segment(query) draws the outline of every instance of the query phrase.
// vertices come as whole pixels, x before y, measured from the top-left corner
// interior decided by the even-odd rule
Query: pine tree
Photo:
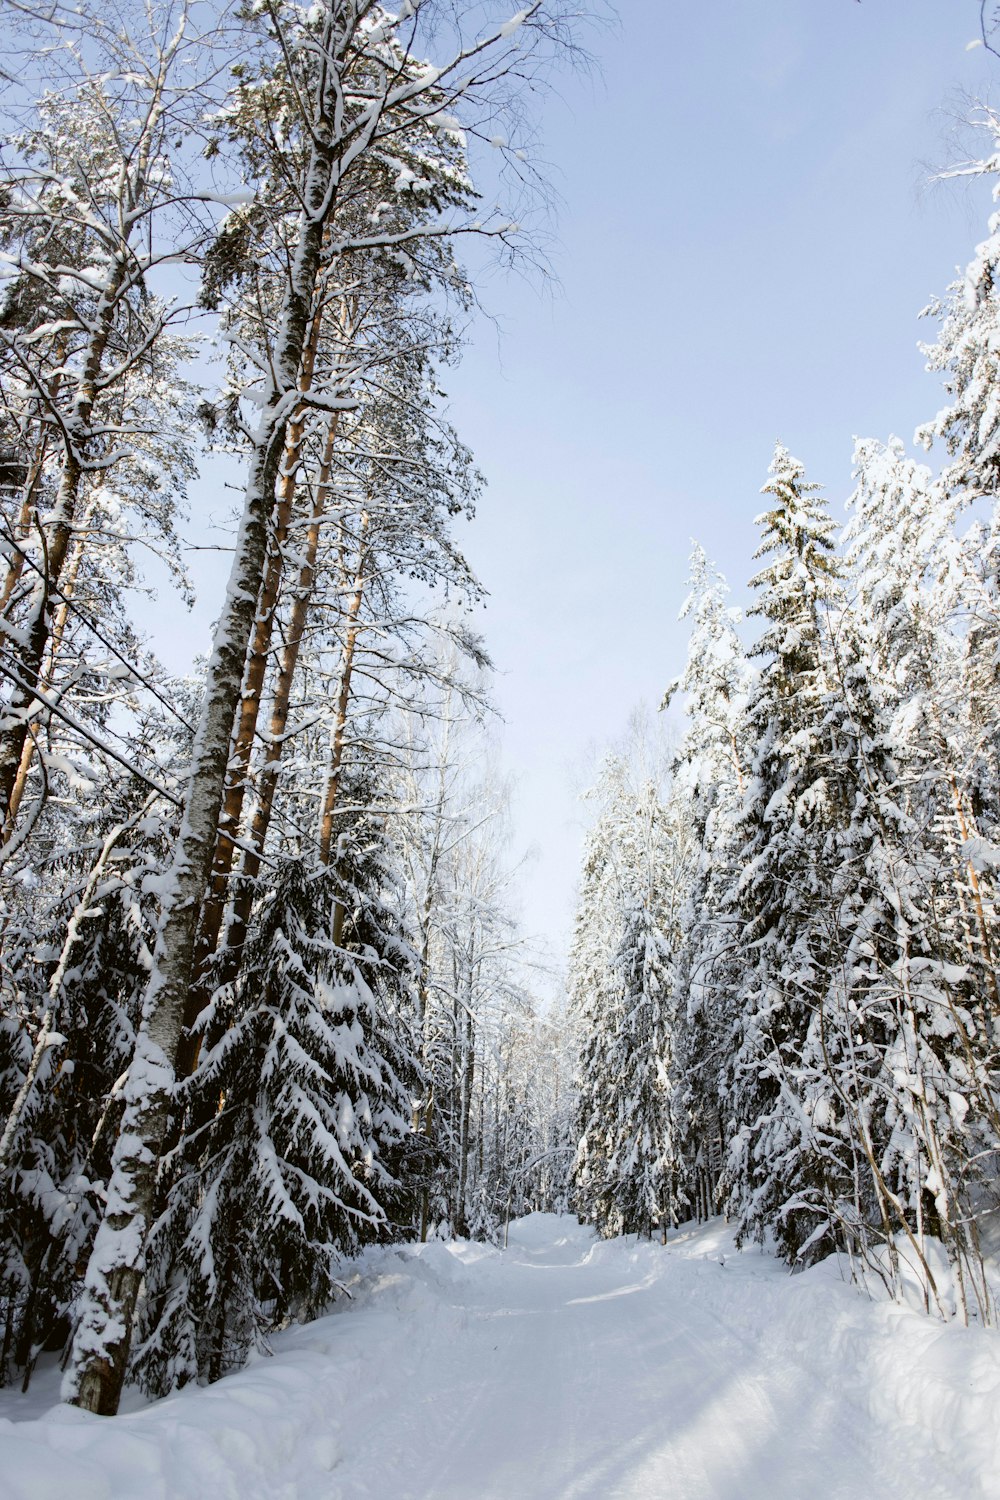
[[[132,554],[140,541],[153,545],[178,577],[175,510],[193,471],[190,431],[195,403],[181,370],[193,347],[171,329],[178,311],[155,292],[160,260],[189,252],[199,236],[197,223],[177,222],[184,190],[166,166],[167,140],[189,124],[193,75],[179,88],[175,76],[190,61],[182,25],[168,42],[145,38],[151,56],[143,58],[128,37],[100,27],[96,41],[102,65],[88,76],[83,63],[68,94],[45,94],[4,160],[0,240],[14,268],[0,302],[0,358],[5,390],[0,436],[10,482],[3,499],[6,566],[0,597],[9,650],[2,671],[6,705],[0,740],[0,844],[12,838],[36,751],[39,725],[53,712],[64,727],[81,666],[67,646],[69,607],[96,587],[118,607],[125,587],[134,582]]]
[[[105,782],[106,809],[84,837],[76,825],[77,846],[59,850],[43,865],[43,877],[24,911],[9,909],[4,958],[17,987],[0,1028],[0,1118],[6,1122],[0,1151],[2,1276],[5,1316],[0,1383],[21,1371],[26,1386],[39,1351],[64,1344],[79,1286],[79,1267],[93,1241],[109,1171],[124,1076],[132,1050],[142,987],[148,972],[156,900],[148,888],[164,856],[164,827],[141,783]]]
[[[989,1071],[990,907],[980,875],[955,855],[969,828],[963,773],[960,645],[951,632],[934,562],[944,544],[930,474],[905,459],[900,443],[862,443],[855,452],[858,483],[846,537],[857,602],[845,625],[838,654],[839,726],[853,774],[852,865],[844,869],[837,923],[851,938],[844,957],[840,1003],[847,1006],[848,1066],[836,1085],[869,1172],[859,1216],[887,1245],[888,1265],[896,1278],[894,1236],[903,1236],[926,1265],[925,1235],[943,1238],[967,1300],[981,1276],[979,1253],[966,1228],[972,1222],[971,1197],[983,1194],[977,1165],[996,1120]],[[972,922],[955,922],[956,897],[972,916]]]
[[[969,786],[973,815],[987,825],[990,838],[1000,836],[1000,802],[996,790],[1000,773],[1000,578],[1000,403],[998,399],[998,329],[1000,325],[1000,212],[990,216],[987,236],[978,246],[962,277],[924,311],[939,321],[937,340],[925,347],[930,371],[943,374],[947,401],[934,419],[918,428],[917,439],[929,448],[936,439],[944,443],[948,458],[934,486],[939,596],[960,619],[965,655],[962,691],[968,732]],[[955,174],[992,179],[994,200],[998,197],[1000,118],[992,108],[981,107],[972,122],[988,136],[987,156],[956,169]],[[957,518],[971,512],[968,526],[956,535]]]
[[[610,982],[610,964],[615,942],[614,914],[619,901],[615,853],[616,806],[621,788],[622,767],[610,759],[602,768],[596,787],[587,795],[592,798],[600,794],[605,803],[585,839],[582,870],[567,977],[568,1007],[582,1045],[577,1063],[575,1136],[578,1144],[572,1170],[572,1199],[577,1212],[588,1219],[597,1217],[607,1175],[607,1160],[602,1131],[603,1122],[610,1117],[607,1076],[596,1040],[603,1017],[607,1018],[615,999]],[[594,1123],[593,1136],[588,1127]]]
[[[647,903],[631,897],[623,910],[620,940],[611,965],[611,1003],[609,1016],[602,1016],[603,1054],[590,1063],[603,1071],[610,1084],[604,1149],[606,1177],[597,1204],[597,1221],[602,1230],[613,1233],[652,1232],[654,1227],[667,1224],[676,1211],[675,1193],[678,1168],[675,1131],[673,1127],[670,1033],[665,1012],[670,996],[669,952]]]
[[[392,954],[385,928],[392,920],[379,897],[380,857],[354,829],[351,890],[340,889],[334,873],[289,859],[272,879],[249,936],[236,985],[219,990],[203,1024],[205,1049],[185,1092],[192,1128],[179,1145],[168,1198],[150,1248],[150,1284],[135,1369],[148,1388],[161,1393],[194,1376],[213,1379],[244,1362],[248,1349],[289,1320],[313,1317],[333,1299],[340,1260],[371,1240],[392,1232],[392,1209],[406,1188],[397,1175],[401,1144],[410,1131],[410,1098],[416,1075],[390,1004],[394,987],[407,984],[413,956],[399,936]],[[350,919],[340,948],[329,938],[335,902],[350,901]]]

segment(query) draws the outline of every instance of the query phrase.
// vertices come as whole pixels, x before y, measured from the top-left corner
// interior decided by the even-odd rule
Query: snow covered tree
[[[677,1015],[677,1118],[683,1123],[685,1176],[689,1198],[705,1216],[712,1212],[722,1163],[721,1069],[733,1022],[731,999],[739,987],[731,920],[724,912],[724,893],[731,874],[733,824],[744,790],[747,747],[739,741],[750,673],[736,628],[741,615],[726,602],[727,588],[721,576],[712,569],[701,546],[695,545],[691,559],[690,592],[680,614],[692,620],[686,668],[663,699],[665,708],[677,691],[683,691],[689,724],[679,753],[671,797],[686,808],[675,815],[689,823],[692,852],[689,879],[680,924],[682,934],[675,962],[675,1008]]]
[[[935,440],[942,441],[949,456],[934,485],[934,524],[930,536],[936,540],[937,593],[953,611],[965,649],[964,692],[970,758],[970,789],[975,815],[989,825],[989,837],[1000,835],[1000,803],[996,791],[1000,769],[997,746],[1000,741],[1000,594],[1000,404],[997,397],[999,372],[997,332],[1000,318],[1000,213],[991,215],[987,234],[961,278],[924,312],[939,321],[938,339],[925,347],[930,371],[943,374],[947,401],[934,419],[917,429],[917,440],[929,448]],[[962,165],[949,174],[993,179],[995,199],[1000,193],[1000,117],[991,107],[981,107],[971,121],[989,137],[986,157]],[[955,524],[963,514],[972,514],[963,533]]]
[[[669,996],[668,953],[646,903],[629,897],[622,913],[621,936],[609,966],[604,1001],[581,1057],[582,1095],[588,1108],[579,1155],[578,1190],[586,1194],[586,1209],[604,1235],[651,1232],[671,1219],[677,1166],[672,1147],[670,1060],[663,1011]]]
[[[742,736],[748,747],[746,788],[735,831],[733,872],[724,905],[732,918],[742,976],[725,1079],[726,1108],[731,1130],[726,1169],[727,1202],[742,1235],[774,1233],[784,1254],[794,1259],[828,1223],[827,1200],[840,1192],[839,1176],[850,1171],[837,1140],[827,1138],[809,1112],[814,1102],[819,1001],[826,989],[833,961],[827,924],[830,882],[840,857],[837,836],[850,812],[826,722],[831,674],[831,617],[841,604],[833,523],[802,466],[779,443],[763,491],[771,503],[758,520],[764,536],[756,556],[771,559],[751,585],[760,592],[752,612],[762,617],[766,627],[752,654],[762,659],[759,675],[749,697]]]
[[[842,1028],[850,1062],[834,1081],[871,1176],[857,1211],[874,1236],[885,1241],[895,1277],[893,1235],[906,1235],[922,1260],[926,1234],[944,1240],[966,1303],[982,1273],[972,1222],[972,1200],[988,1192],[978,1167],[997,1120],[989,1061],[996,983],[993,967],[993,904],[988,884],[962,851],[974,828],[967,776],[969,738],[962,689],[962,645],[951,629],[939,558],[949,545],[935,486],[927,470],[910,462],[895,439],[887,446],[870,442],[858,444],[852,518],[846,533],[848,566],[858,594],[837,646],[839,728],[855,773],[851,837],[853,863],[841,882],[836,926],[850,937],[839,978],[848,1022]]]
[[[79,1266],[96,1233],[120,1106],[121,1087],[132,1049],[142,988],[148,971],[156,902],[148,884],[162,864],[166,844],[162,805],[140,783],[123,778],[105,783],[106,812],[72,848],[59,847],[41,867],[32,901],[20,912],[8,906],[3,960],[14,994],[7,991],[0,1033],[0,1118],[5,1122],[0,1146],[2,1291],[5,1313],[0,1382],[21,1371],[26,1386],[39,1351],[64,1344],[79,1286]]]
[[[531,1165],[544,1149],[545,1113],[537,1069],[539,1026],[528,967],[533,947],[520,931],[509,893],[516,873],[509,856],[509,785],[496,771],[490,738],[474,717],[474,703],[485,700],[485,676],[464,671],[464,697],[451,685],[442,698],[438,717],[407,714],[408,760],[399,777],[399,796],[412,810],[399,822],[406,874],[408,919],[419,956],[419,1032],[425,1091],[414,1120],[436,1168],[425,1186],[419,1229],[421,1236],[448,1230],[496,1239],[508,1213],[520,1211],[539,1182]]]
[[[289,710],[297,697],[300,722],[321,725],[330,745],[318,839],[326,854],[340,786],[348,768],[359,687],[403,694],[422,667],[414,643],[428,614],[400,595],[399,580],[477,593],[478,586],[449,538],[451,519],[472,509],[479,482],[468,453],[439,413],[435,365],[454,356],[455,335],[440,293],[465,306],[469,293],[442,216],[464,213],[472,200],[460,130],[435,118],[404,108],[393,135],[392,156],[375,149],[361,159],[336,211],[337,248],[318,269],[300,382],[321,404],[303,407],[289,426],[254,626],[235,724],[212,866],[211,889],[201,919],[186,1021],[190,1029],[207,998],[207,973],[225,921],[229,946],[237,950],[249,916],[248,900],[283,787],[300,769],[291,753],[297,732]],[[221,308],[232,339],[227,391],[215,406],[227,439],[245,447],[252,413],[242,411],[240,395],[270,358],[288,263],[288,216],[275,213],[275,202],[294,200],[287,156],[270,137],[270,114],[295,115],[294,79],[283,69],[241,67],[237,97],[224,122],[229,142],[266,186],[254,203],[233,210],[208,256],[204,297]],[[351,395],[341,408],[326,412],[318,395],[332,384]],[[269,741],[260,764],[258,728],[263,715]],[[234,861],[239,865],[240,896],[232,897]],[[311,702],[301,692],[306,676],[312,684]]]
[[[683,838],[668,821],[655,781],[643,778],[641,754],[630,767],[621,757],[606,761],[596,791],[604,806],[586,842],[584,872],[570,972],[570,999],[580,1019],[581,1050],[578,1067],[577,1151],[573,1169],[573,1193],[577,1211],[594,1221],[603,1234],[646,1231],[677,1221],[680,1192],[680,1133],[673,1105],[675,1016],[672,965],[675,955],[682,888]]]
[[[350,900],[329,870],[310,870],[300,861],[286,860],[254,922],[236,986],[220,989],[203,1023],[205,1051],[186,1091],[191,1128],[180,1144],[163,1213],[152,1237],[144,1335],[134,1363],[149,1388],[162,1392],[195,1375],[212,1379],[243,1362],[250,1347],[290,1319],[316,1316],[334,1297],[340,1259],[391,1228],[392,1203],[405,1187],[396,1175],[401,1143],[410,1130],[410,1097],[417,1077],[391,1004],[393,986],[407,986],[411,954],[398,936],[394,967],[386,960],[388,915],[379,895],[379,859],[363,840],[355,852]],[[330,939],[332,908],[336,900],[351,907],[349,926],[339,947]]]
[[[4,1179],[3,1254],[8,1269],[4,1374],[30,1373],[39,1350],[63,1343],[101,1214],[143,989],[148,979],[158,875],[168,857],[172,795],[170,766],[182,763],[188,748],[186,714],[131,621],[128,591],[143,589],[142,554],[153,554],[182,587],[174,520],[193,470],[193,393],[183,371],[193,347],[178,329],[183,309],[166,295],[163,264],[192,252],[204,227],[184,179],[187,152],[178,145],[204,104],[182,4],[121,29],[110,16],[75,18],[76,46],[62,49],[60,84],[30,104],[23,93],[3,101],[17,117],[0,170],[0,367],[2,371],[0,520],[3,723],[0,727],[0,894],[4,931]]]
[[[411,128],[419,134],[450,104],[474,126],[477,112],[494,119],[515,71],[520,81],[532,76],[564,28],[557,11],[538,5],[480,32],[468,16],[468,30],[442,66],[418,64],[409,50],[436,8],[425,4],[397,18],[358,0],[327,0],[305,14],[288,6],[246,13],[247,40],[268,50],[265,73],[290,69],[294,79],[292,106],[282,124],[291,181],[287,275],[273,303],[273,335],[265,362],[249,356],[250,380],[238,397],[254,405],[255,421],[244,423],[246,485],[230,580],[207,670],[204,705],[194,744],[175,859],[164,887],[156,952],[130,1072],[107,1209],[91,1256],[65,1389],[68,1397],[94,1412],[117,1409],[144,1266],[144,1246],[155,1205],[157,1166],[169,1116],[173,1068],[184,1026],[186,998],[194,961],[199,910],[209,881],[235,718],[259,609],[260,588],[280,512],[282,470],[296,421],[313,410],[330,417],[353,406],[352,375],[369,351],[349,350],[349,363],[330,367],[322,390],[310,381],[312,338],[329,278],[352,252],[405,253],[409,243],[452,237],[461,228],[483,233],[485,218],[448,219],[400,236],[373,223],[360,235],[350,218],[351,195],[369,164]],[[401,171],[400,192],[411,179]]]
[[[950,461],[942,478],[946,489],[955,493],[960,504],[984,495],[995,496],[1000,478],[1000,406],[996,400],[1000,370],[994,335],[1000,309],[997,269],[1000,264],[1000,214],[990,217],[987,238],[980,243],[963,276],[950,286],[945,296],[932,302],[923,314],[937,319],[941,325],[936,342],[925,347],[930,371],[943,373],[948,401],[932,421],[918,429],[917,438],[929,447],[935,438],[944,440]],[[972,122],[988,136],[990,149],[986,156],[953,169],[946,175],[995,178],[1000,172],[1000,117],[992,108],[980,106]]]
[[[90,41],[100,64],[90,73],[81,60],[68,92],[45,94],[5,154],[0,195],[0,244],[7,270],[0,309],[0,366],[4,373],[0,439],[9,484],[2,487],[5,573],[0,598],[8,649],[2,666],[7,703],[0,738],[0,807],[3,842],[11,838],[39,741],[38,726],[53,713],[64,730],[81,670],[76,652],[65,650],[76,609],[96,587],[115,603],[133,578],[130,559],[140,542],[150,546],[177,571],[173,513],[193,470],[190,438],[194,403],[181,369],[192,348],[172,328],[179,311],[156,292],[160,262],[189,253],[201,233],[167,157],[171,137],[187,131],[197,90],[181,7],[137,43],[100,25]]]

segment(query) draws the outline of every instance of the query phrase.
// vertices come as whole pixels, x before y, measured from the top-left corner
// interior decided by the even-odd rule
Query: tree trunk
[[[14,527],[14,538],[19,547],[10,561],[0,594],[0,616],[6,616],[11,600],[23,574],[26,560],[22,544],[27,542],[37,502],[38,492],[44,470],[44,463],[48,442],[48,435],[43,432],[36,445],[36,451],[29,467],[17,520]]]
[[[324,866],[331,863],[334,824],[342,775],[345,744],[361,606],[363,601],[367,555],[364,540],[369,522],[368,513],[363,511],[359,530],[358,555],[352,589],[345,620],[346,626],[335,720],[331,744],[331,760],[320,822],[319,857]],[[342,900],[335,898],[332,925],[332,939],[335,947],[341,947],[347,908]]]
[[[73,551],[73,557],[66,577],[60,590],[60,603],[54,615],[48,651],[48,662],[44,675],[44,686],[50,693],[55,685],[55,669],[68,622],[69,604],[73,597],[84,555],[84,540],[78,536]],[[20,760],[9,800],[7,816],[0,833],[0,847],[6,845],[14,833],[17,817],[26,788],[41,721],[37,718],[26,733]],[[92,514],[92,509],[89,505],[85,516]]]
[[[1000,1012],[1000,997],[989,932],[978,874],[972,862],[966,858],[965,865],[974,907],[991,1003],[991,1016],[996,1017]],[[969,840],[970,832],[957,782],[954,776],[949,773],[948,780],[953,802],[957,826],[963,843]]]
[[[240,865],[240,887],[235,896],[225,938],[225,951],[213,979],[221,985],[232,981],[236,974],[253,904],[253,882],[259,873],[274,806],[280,762],[283,755],[292,690],[313,591],[322,522],[331,491],[330,478],[339,418],[335,413],[329,424],[318,489],[294,596],[273,697],[264,764],[260,771],[257,804]],[[198,1055],[197,1041],[187,1033],[177,1067],[181,1077],[193,1071]],[[193,989],[186,1025],[191,1027],[209,997],[205,985]]]
[[[225,783],[232,731],[253,631],[288,426],[298,410],[301,373],[322,250],[324,225],[335,204],[335,154],[330,143],[333,99],[317,101],[324,128],[313,127],[297,245],[283,304],[274,360],[275,380],[254,436],[243,513],[226,597],[216,629],[175,852],[165,885],[153,965],[125,1093],[125,1108],[114,1153],[105,1211],[89,1263],[64,1396],[92,1413],[111,1414],[117,1410],[125,1377],[132,1328],[144,1267],[144,1248],[156,1201],[157,1167],[168,1118],[176,1062],[193,965],[197,925],[210,874]],[[329,12],[319,48],[330,56],[334,29]]]
[[[18,518],[14,528],[14,540],[20,545],[27,541],[36,507],[39,488],[43,477],[46,456],[50,443],[50,434],[44,427],[38,435],[27,471]],[[22,547],[11,559],[0,595],[0,616],[5,616],[25,566],[25,554]],[[48,400],[54,403],[65,378],[61,372],[68,348],[68,337],[64,332],[54,343],[49,356],[55,360],[57,372],[49,378],[45,387]]]
[[[457,1200],[458,1206],[458,1229],[463,1234],[467,1234],[468,1228],[466,1197],[468,1184],[468,1168],[470,1149],[470,1134],[471,1104],[474,1080],[475,1060],[475,1046],[473,1021],[471,1011],[466,1010],[464,1017],[464,1051],[461,1080],[461,1103],[459,1145],[459,1179]]]
[[[255,621],[227,769],[227,777],[213,855],[211,877],[201,916],[193,968],[194,980],[185,1005],[184,1033],[178,1055],[178,1076],[188,1076],[195,1068],[201,1041],[191,1031],[210,998],[212,986],[206,968],[219,942],[248,780],[281,583],[283,549],[289,529],[296,488],[296,475],[305,425],[305,412],[300,409],[289,424],[281,466],[281,473]],[[299,389],[307,392],[312,382],[323,312],[318,308],[312,318],[311,330],[304,354]]]
[[[331,746],[331,760],[322,810],[320,830],[320,860],[329,865],[335,814],[342,772],[352,680],[359,627],[359,619],[364,593],[367,556],[365,536],[369,523],[368,512],[362,512],[359,530],[357,563],[352,583],[352,589],[345,617],[345,631],[339,688]]]

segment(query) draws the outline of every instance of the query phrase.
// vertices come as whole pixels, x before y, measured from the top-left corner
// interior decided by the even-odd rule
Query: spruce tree
[[[241,1364],[250,1348],[288,1320],[314,1317],[336,1294],[339,1261],[373,1239],[394,1233],[393,1217],[407,1190],[400,1177],[416,1072],[401,1031],[396,991],[408,988],[412,956],[380,894],[385,871],[370,834],[345,830],[339,873],[288,859],[270,879],[253,921],[237,981],[218,990],[203,1020],[204,1048],[197,1070],[183,1089],[189,1127],[178,1146],[169,1191],[150,1249],[150,1273],[135,1371],[149,1389],[160,1393],[193,1377],[212,1379]],[[336,904],[349,908],[340,946],[330,938]]]
[[[0,1383],[20,1374],[26,1387],[39,1351],[63,1347],[80,1287],[80,1267],[93,1242],[110,1169],[110,1155],[121,1108],[121,1092],[138,1022],[139,999],[148,970],[155,912],[153,886],[165,853],[164,822],[142,785],[122,778],[105,782],[106,809],[85,831],[75,818],[40,869],[41,877],[20,909],[8,905],[4,959],[13,981],[0,1028],[0,1121],[4,1122],[0,1167],[0,1284],[5,1305]]]
[[[839,608],[840,590],[833,523],[802,465],[778,444],[763,491],[771,503],[758,520],[764,536],[756,556],[770,561],[751,583],[759,597],[751,612],[764,620],[764,633],[752,652],[762,663],[747,706],[743,732],[749,755],[746,789],[736,827],[733,874],[725,897],[743,972],[725,1077],[726,1108],[733,1127],[726,1165],[726,1196],[742,1237],[774,1234],[783,1254],[794,1259],[829,1222],[828,1201],[843,1191],[839,1178],[851,1169],[815,1112],[823,1093],[818,1073],[820,1006],[835,958],[829,943],[829,886],[836,860],[836,835],[847,812],[828,726],[831,615]]]
[[[714,1211],[724,1143],[720,1073],[733,1022],[732,999],[738,989],[739,965],[734,961],[733,920],[723,911],[723,898],[731,869],[733,824],[745,786],[746,747],[740,740],[750,672],[737,631],[740,613],[726,603],[727,586],[696,543],[691,558],[690,591],[680,615],[692,620],[686,667],[664,698],[665,707],[679,689],[686,695],[685,710],[689,721],[678,757],[671,799],[683,804],[692,842],[690,869],[680,921],[681,936],[675,966],[675,998],[678,1093],[676,1114],[683,1130],[684,1171],[690,1201],[705,1217]]]
[[[837,709],[847,764],[853,769],[852,860],[843,873],[836,921],[849,937],[841,973],[849,1058],[837,1086],[867,1166],[865,1204],[857,1205],[868,1232],[886,1242],[889,1268],[896,1279],[896,1238],[908,1239],[913,1256],[924,1260],[926,1235],[944,1240],[967,1305],[982,1274],[973,1232],[973,1200],[989,1194],[978,1167],[997,1121],[991,1082],[991,904],[986,880],[958,852],[973,823],[963,747],[968,741],[961,700],[962,648],[951,629],[936,560],[944,547],[935,486],[927,470],[908,461],[896,441],[858,444],[847,559],[857,598],[839,641]],[[955,920],[963,908],[971,920]]]
[[[674,1106],[674,963],[679,902],[678,841],[652,780],[635,785],[622,758],[608,759],[597,787],[605,806],[588,840],[572,978],[581,1034],[577,1115],[578,1147],[573,1169],[574,1203],[606,1235],[647,1232],[677,1220],[681,1191],[679,1128]],[[600,926],[586,932],[600,905]]]

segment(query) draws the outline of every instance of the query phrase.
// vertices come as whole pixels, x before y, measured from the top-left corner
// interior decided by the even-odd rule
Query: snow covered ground
[[[275,1341],[275,1353],[208,1389],[193,1390],[108,1421],[61,1407],[38,1413],[53,1385],[0,1402],[0,1495],[6,1500],[437,1500],[820,1500],[962,1500],[1000,1495],[1000,1336],[946,1325],[887,1302],[871,1302],[841,1281],[833,1261],[793,1278],[766,1254],[734,1251],[728,1229],[717,1222],[679,1236],[668,1248],[630,1241],[600,1242],[570,1219],[533,1215],[512,1225],[508,1252],[466,1243],[373,1250],[349,1278],[354,1302]]]

